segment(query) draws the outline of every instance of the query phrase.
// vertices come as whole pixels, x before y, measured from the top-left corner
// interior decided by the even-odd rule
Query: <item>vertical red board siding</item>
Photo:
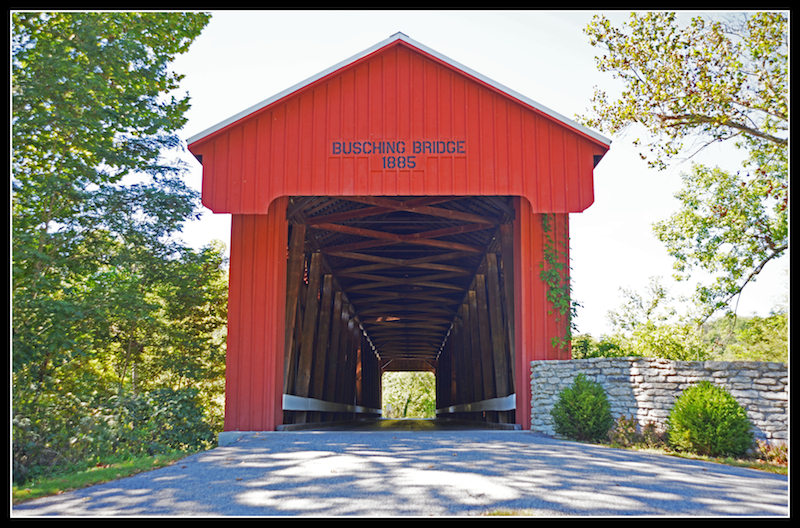
[[[515,318],[515,364],[517,396],[516,423],[521,424],[523,429],[529,429],[531,412],[529,387],[530,363],[535,360],[546,360],[569,359],[569,348],[560,349],[553,344],[553,339],[565,336],[567,322],[566,318],[555,314],[552,304],[547,299],[547,286],[541,279],[541,266],[544,261],[544,248],[547,240],[542,221],[542,213],[535,212],[530,202],[522,196],[514,200],[517,215],[514,224],[514,254]],[[549,214],[549,234],[557,250],[563,251],[564,247],[558,245],[568,233],[568,214]],[[568,252],[563,252],[563,262],[568,263]]]
[[[267,196],[262,196],[262,201],[267,199],[269,195],[282,196],[288,194],[286,187],[287,179],[285,173],[286,167],[288,138],[287,137],[287,127],[285,111],[285,105],[276,108],[265,116],[265,120],[269,122],[271,131],[268,144],[261,146],[268,154],[267,165],[269,172],[264,176],[265,180],[259,189],[269,189]],[[258,210],[264,210],[267,208],[262,206]]]
[[[592,156],[605,153],[606,146],[563,123],[405,43],[398,41],[317,81],[190,145],[190,150],[213,157],[204,164],[204,190],[214,195],[204,201],[213,211],[240,214],[262,214],[275,197],[289,195],[524,195],[538,212],[579,212],[593,203]],[[387,142],[404,142],[404,157],[414,156],[413,162],[386,160],[380,146]],[[413,152],[414,144],[426,142],[451,148],[459,141],[464,153],[431,151]],[[334,141],[347,145],[347,152],[334,152]],[[375,153],[362,145],[368,142],[380,144]]]
[[[241,187],[242,209],[247,210],[253,210],[257,209],[257,169],[259,165],[258,151],[259,152],[257,143],[259,135],[258,120],[253,120],[244,124],[243,130],[242,147],[242,157],[241,161],[242,171]]]
[[[282,421],[282,396],[284,303],[274,301],[285,298],[286,274],[286,254],[288,226],[285,216],[288,198],[279,198],[272,203],[267,215],[233,215],[232,219],[226,372],[226,407],[224,430],[229,431],[274,430]]]
[[[342,96],[341,83],[341,79],[338,78],[331,81],[328,86],[326,108],[326,118],[323,124],[326,128],[325,137],[336,137],[341,135],[341,100]],[[328,175],[328,189],[335,190],[331,194],[338,195],[342,193],[341,186],[341,180],[339,175],[340,161],[332,158],[327,158],[326,162],[328,166],[326,172]]]
[[[313,124],[315,116],[313,109],[313,104],[316,94],[325,87],[321,87],[320,90],[300,94],[298,111],[299,119],[299,128],[296,141],[297,148],[298,168],[295,174],[308,175],[298,179],[301,184],[298,194],[305,195],[314,194],[315,189],[326,194],[325,182],[319,173],[313,170],[314,147]],[[319,116],[321,120],[324,116]]]
[[[228,154],[227,165],[229,202],[232,210],[245,210],[242,198],[243,193],[242,182],[242,159],[244,156],[243,133],[243,127],[237,127],[231,129],[228,135]]]
[[[479,115],[471,117],[476,121],[476,128],[479,132],[478,136],[480,159],[478,166],[480,183],[476,195],[492,195],[496,186],[496,176],[494,168],[495,156],[493,145],[496,134],[502,134],[502,131],[495,130],[494,115],[494,107],[495,99],[490,92],[481,89],[478,101],[479,109]]]
[[[286,138],[285,155],[285,164],[283,168],[282,174],[284,181],[284,187],[287,194],[294,195],[302,194],[304,190],[301,186],[301,178],[296,177],[299,172],[299,151],[298,140],[300,136],[300,129],[299,110],[300,106],[298,97],[287,101],[286,106],[284,110],[286,122],[285,131]],[[305,179],[310,179],[310,173]]]
[[[578,146],[573,135],[564,134],[564,159],[563,163],[565,172],[565,194],[566,210],[572,210],[579,206],[581,195],[579,183],[580,181],[577,162],[578,152]]]
[[[508,160],[508,176],[509,194],[513,194],[511,190],[516,190],[516,194],[520,194],[519,190],[523,188],[524,149],[522,143],[523,132],[522,131],[522,109],[516,106],[509,105],[509,131]],[[512,140],[515,141],[512,145]]]

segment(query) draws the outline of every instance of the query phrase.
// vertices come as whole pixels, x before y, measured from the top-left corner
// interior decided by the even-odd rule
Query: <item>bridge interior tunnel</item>
[[[515,213],[512,197],[292,197],[288,204],[289,242],[287,270],[283,424],[314,423],[380,415],[381,373],[390,370],[429,370],[436,374],[437,416],[513,424],[514,375],[513,224]]]

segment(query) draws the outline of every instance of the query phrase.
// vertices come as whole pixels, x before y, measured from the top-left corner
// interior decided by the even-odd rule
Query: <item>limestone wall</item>
[[[725,387],[746,410],[753,425],[756,438],[774,442],[787,442],[788,402],[788,376],[787,365],[781,363],[738,361],[673,361],[654,358],[627,357],[623,358],[598,358],[562,361],[535,361],[531,363],[531,430],[551,435],[555,433],[550,412],[561,390],[570,385],[579,372],[601,384],[608,395],[614,418],[634,416],[642,426],[648,422],[664,425],[675,398],[687,387],[702,380],[707,380]]]

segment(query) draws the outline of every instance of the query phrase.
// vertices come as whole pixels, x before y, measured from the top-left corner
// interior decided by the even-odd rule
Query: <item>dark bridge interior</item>
[[[387,370],[428,370],[436,373],[439,416],[503,423],[513,422],[513,320],[512,223],[515,213],[511,197],[293,197],[286,212],[290,223],[286,310],[284,397],[284,424],[296,424],[348,419],[380,413],[380,374]]]

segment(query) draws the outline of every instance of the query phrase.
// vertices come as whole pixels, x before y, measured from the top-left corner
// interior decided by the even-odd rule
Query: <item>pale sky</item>
[[[596,52],[583,31],[596,11],[223,11],[212,13],[212,20],[187,53],[173,62],[172,70],[185,75],[180,88],[190,94],[193,105],[181,135],[185,140],[252,106],[400,32],[459,63],[571,119],[588,109],[595,85],[613,94],[616,85],[610,74],[600,74],[593,63]],[[599,336],[610,331],[605,314],[621,304],[620,287],[643,292],[651,277],[660,275],[675,295],[691,295],[693,285],[672,282],[672,261],[650,227],[677,210],[677,201],[672,196],[679,188],[679,174],[689,170],[688,161],[661,172],[648,169],[630,143],[636,137],[632,131],[621,138],[603,134],[613,141],[610,150],[595,170],[595,203],[583,213],[570,215],[573,297],[582,304],[577,317],[578,332]],[[757,282],[746,289],[739,303],[739,315],[765,315],[788,294],[788,256],[767,265]],[[187,225],[183,239],[197,248],[217,238],[230,246],[230,215],[216,215],[207,210],[201,220]],[[743,158],[740,152],[721,147],[695,160],[736,170],[735,160]],[[190,156],[192,168],[188,181],[199,190],[202,172],[199,164]],[[629,18],[626,11],[603,12],[616,27]],[[687,21],[695,13],[681,13]]]

